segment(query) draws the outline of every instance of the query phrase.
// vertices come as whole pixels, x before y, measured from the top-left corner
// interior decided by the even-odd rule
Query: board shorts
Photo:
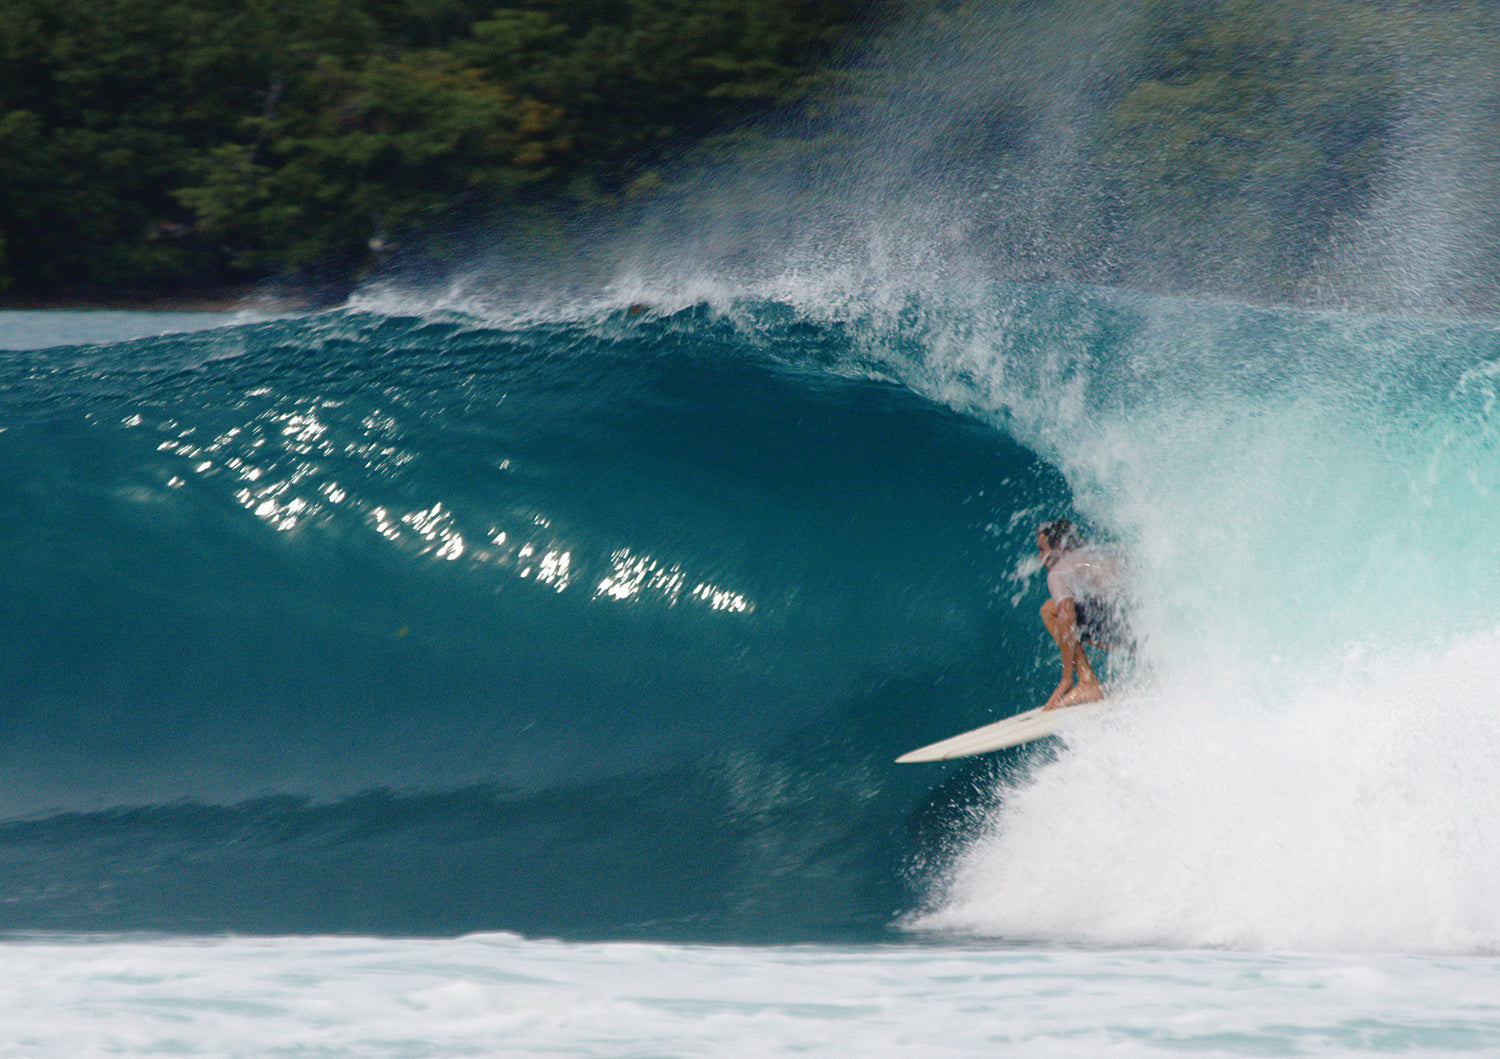
[[[1111,600],[1092,598],[1074,601],[1077,634],[1082,642],[1103,647],[1126,647],[1130,641],[1129,630],[1120,606]]]

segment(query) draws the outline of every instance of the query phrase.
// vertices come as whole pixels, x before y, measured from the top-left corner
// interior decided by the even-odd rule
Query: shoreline
[[[315,298],[301,297],[259,287],[186,291],[170,294],[134,294],[48,295],[0,294],[0,312],[21,311],[89,312],[102,311],[160,313],[217,313],[232,314],[242,312],[282,313],[305,312],[329,307],[332,303]]]

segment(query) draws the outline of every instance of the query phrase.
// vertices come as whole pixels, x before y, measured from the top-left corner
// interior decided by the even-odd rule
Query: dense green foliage
[[[1365,213],[1391,188],[1402,158],[1444,146],[1419,141],[1448,116],[1418,98],[1431,86],[1463,96],[1469,127],[1458,129],[1471,197],[1485,203],[1500,180],[1492,114],[1500,112],[1485,56],[1500,54],[1500,30],[1483,3],[1448,0],[1157,0],[1102,6],[1076,0],[552,0],[237,0],[0,0],[0,289],[37,293],[161,289],[295,271],[353,276],[393,240],[408,243],[458,222],[493,231],[616,208],[670,188],[673,161],[712,144],[731,144],[741,160],[817,154],[834,166],[849,143],[747,131],[756,117],[799,115],[804,132],[839,111],[896,115],[926,90],[919,69],[971,93],[959,117],[928,112],[927,173],[971,172],[983,187],[1034,184],[1039,142],[1067,141],[1067,192],[998,200],[975,195],[973,231],[997,247],[1037,243],[1040,231],[1081,233],[1082,202],[1092,210],[1071,275],[1130,282],[1117,262],[1148,259],[1202,278],[1255,268],[1262,293],[1293,298],[1342,269],[1341,249],[1368,235]],[[1060,131],[1055,101],[1038,107],[1050,66],[1031,79],[1013,75],[1060,47],[1093,76],[1067,88],[1088,102]],[[1484,230],[1473,274],[1494,275],[1500,236]],[[1478,278],[1475,296],[1500,300],[1500,284]],[[840,63],[857,48],[868,49],[860,66]]]
[[[467,0],[5,0],[0,27],[0,285],[42,291],[120,285],[167,287],[182,280],[318,266],[349,270],[390,234],[411,230],[460,208],[496,217],[528,204],[561,209],[624,195],[650,181],[654,158],[747,116],[795,104],[815,66],[834,49],[850,6],[838,0],[536,0],[514,8]]]

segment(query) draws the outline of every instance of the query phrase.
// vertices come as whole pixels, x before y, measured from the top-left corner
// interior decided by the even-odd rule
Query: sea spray
[[[1079,508],[1128,544],[1137,573],[1136,620],[1150,676],[1112,721],[1069,741],[1068,752],[1014,791],[943,887],[940,909],[922,925],[1014,937],[1124,944],[1487,951],[1500,935],[1492,883],[1499,860],[1494,752],[1500,734],[1499,545],[1492,514],[1497,478],[1493,330],[1483,323],[1297,313],[1157,299],[1125,300],[1139,319],[1126,340],[1069,369],[1083,376],[1047,414],[1015,427],[1069,475]]]

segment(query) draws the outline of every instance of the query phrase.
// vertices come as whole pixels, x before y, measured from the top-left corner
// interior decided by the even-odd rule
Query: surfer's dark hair
[[[1066,551],[1080,547],[1085,543],[1083,536],[1071,520],[1063,518],[1042,523],[1038,528],[1038,532],[1050,548],[1059,549]]]

